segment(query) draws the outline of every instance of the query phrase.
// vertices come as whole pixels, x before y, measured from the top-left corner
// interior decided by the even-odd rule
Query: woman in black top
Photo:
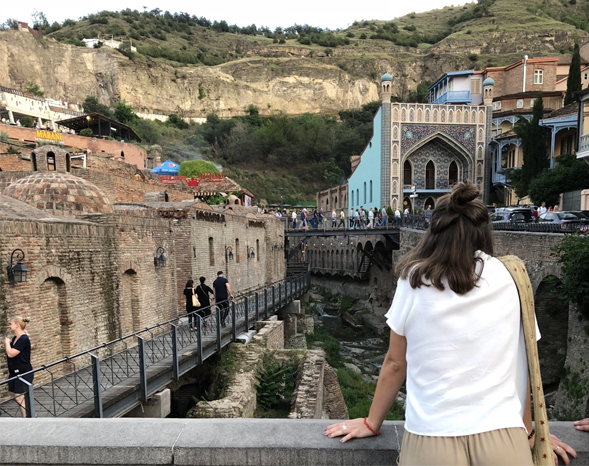
[[[196,326],[196,314],[193,312],[198,309],[192,305],[192,296],[195,294],[194,289],[194,284],[193,280],[188,280],[185,287],[184,292],[183,292],[186,298],[186,312],[189,317],[189,322],[190,330],[194,330]]]
[[[31,360],[31,344],[28,335],[25,331],[26,324],[30,319],[17,316],[10,320],[9,330],[16,335],[11,339],[5,337],[5,343],[9,373],[9,378],[20,376],[29,383],[32,383],[34,374],[21,375],[33,370],[32,369]],[[27,390],[26,385],[21,379],[16,379],[9,382],[8,387],[10,394],[20,406],[22,417],[26,417],[26,410],[24,402],[24,394]]]
[[[206,278],[201,276],[199,279],[200,284],[195,290],[199,300],[200,304],[199,313],[201,317],[205,317],[211,315],[209,294],[214,294],[212,289],[209,286],[205,285]]]

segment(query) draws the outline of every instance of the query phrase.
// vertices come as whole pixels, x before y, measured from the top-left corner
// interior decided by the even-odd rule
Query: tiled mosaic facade
[[[487,106],[416,104],[392,103],[391,108],[391,147],[390,204],[393,209],[402,207],[409,194],[410,186],[405,185],[403,178],[403,169],[405,160],[409,160],[412,165],[413,180],[418,196],[414,201],[416,209],[421,209],[427,203],[435,203],[438,198],[452,189],[449,183],[449,167],[453,160],[458,165],[458,181],[469,180],[476,183],[481,193],[484,193],[485,155],[489,135],[486,127],[488,122]],[[435,166],[435,185],[433,189],[425,189],[426,165],[431,160]]]

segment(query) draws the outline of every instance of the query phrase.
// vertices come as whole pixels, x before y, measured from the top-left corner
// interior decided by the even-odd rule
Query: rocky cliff
[[[50,37],[38,40],[29,31],[0,31],[0,85],[23,90],[28,82],[36,82],[50,98],[80,103],[89,95],[98,97],[102,104],[113,104],[121,98],[143,113],[178,114],[190,118],[202,118],[213,112],[223,117],[243,114],[248,105],[256,105],[263,114],[275,112],[293,115],[307,112],[333,114],[342,109],[354,108],[378,99],[379,76],[386,71],[394,75],[393,94],[403,99],[423,80],[434,80],[446,71],[507,64],[521,58],[526,53],[532,56],[551,56],[568,52],[576,41],[583,41],[588,34],[567,24],[529,13],[526,25],[514,26],[517,22],[504,11],[509,3],[502,0],[493,6],[493,17],[473,20],[434,45],[422,44],[417,48],[398,46],[386,40],[353,40],[349,45],[331,49],[304,46],[293,40],[283,44],[272,44],[271,40],[260,37],[246,39],[236,34],[225,34],[223,45],[227,53],[234,58],[219,66],[184,66],[162,59],[155,59],[139,54],[130,59],[115,50],[107,48],[92,49],[63,44]],[[442,13],[451,14],[451,8],[399,19],[399,25],[426,27]],[[205,41],[220,40],[210,31],[206,31]]]

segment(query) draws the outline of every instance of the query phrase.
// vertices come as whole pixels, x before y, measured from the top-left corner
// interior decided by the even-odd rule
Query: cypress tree
[[[575,44],[572,59],[567,80],[567,90],[565,95],[564,104],[565,106],[570,104],[574,102],[574,93],[579,91],[582,89],[581,76],[581,62],[579,46],[576,42]]]
[[[534,101],[533,116],[530,121],[521,116],[518,122],[514,128],[515,133],[520,137],[522,143],[523,157],[523,165],[521,169],[521,179],[518,184],[516,191],[519,197],[523,197],[528,194],[530,182],[540,174],[543,170],[549,166],[549,161],[547,155],[546,128],[540,126],[540,121],[543,117],[543,101],[542,96],[540,93]]]

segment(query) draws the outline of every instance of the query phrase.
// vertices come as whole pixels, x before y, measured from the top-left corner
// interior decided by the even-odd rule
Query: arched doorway
[[[122,331],[123,335],[141,330],[141,319],[139,301],[139,286],[137,273],[133,269],[128,269],[123,274],[121,288],[121,313],[123,325]]]
[[[412,175],[412,168],[411,164],[407,159],[404,163],[403,176],[403,185],[412,185],[412,180],[413,182]]]
[[[435,210],[435,202],[434,198],[430,196],[430,197],[427,198],[424,204],[424,211],[427,210],[428,206],[431,206],[432,211],[434,208]]]
[[[66,286],[63,280],[58,277],[48,277],[40,286],[37,295],[38,303],[36,307],[38,316],[42,316],[43,326],[43,331],[33,338],[39,344],[34,344],[35,354],[34,358],[36,365],[48,363],[75,354],[76,344],[74,340],[74,333],[72,316],[69,310]],[[56,368],[59,376],[70,371],[74,368],[60,365]],[[92,341],[89,346],[96,342]]]
[[[536,316],[542,338],[538,342],[538,350],[542,377],[545,391],[557,390],[566,359],[568,339],[568,319],[569,315],[568,304],[551,295],[551,291],[561,282],[556,276],[547,276],[539,285],[534,297]]]

